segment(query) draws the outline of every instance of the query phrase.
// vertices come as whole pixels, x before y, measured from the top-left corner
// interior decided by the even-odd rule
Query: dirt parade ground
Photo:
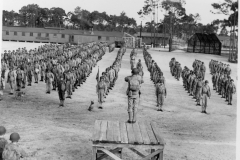
[[[211,59],[217,60],[227,64],[229,64],[226,57],[212,55],[191,53],[184,53],[181,51],[174,51],[170,53],[164,50],[160,51],[156,49],[148,50],[161,69],[166,80],[167,94],[163,108],[163,112],[157,111],[156,103],[155,88],[153,83],[150,79],[150,74],[147,69],[144,61],[142,49],[138,49],[137,60],[141,59],[143,65],[144,71],[143,83],[141,89],[141,98],[139,104],[137,121],[149,121],[156,122],[166,143],[164,151],[164,160],[234,160],[236,152],[236,134],[237,100],[237,93],[233,95],[233,105],[227,105],[226,101],[212,89],[212,76],[210,73],[208,65]],[[46,85],[42,82],[28,86],[23,90],[27,94],[23,97],[23,101],[16,100],[14,96],[7,94],[10,92],[8,83],[4,94],[3,99],[0,103],[0,124],[7,128],[6,139],[13,132],[17,132],[21,135],[20,145],[29,153],[36,152],[35,156],[30,159],[49,160],[54,160],[58,159],[67,160],[91,160],[92,152],[92,144],[91,140],[93,132],[95,120],[127,121],[128,117],[127,112],[127,98],[126,94],[127,84],[124,80],[125,77],[131,75],[130,62],[130,49],[127,50],[123,57],[120,71],[115,85],[105,100],[102,110],[98,108],[96,89],[96,76],[98,69],[98,65],[101,73],[112,64],[117,54],[118,47],[111,53],[107,52],[94,68],[92,72],[83,85],[74,92],[72,98],[65,101],[65,107],[58,108],[59,100],[57,91],[52,91],[50,95],[45,93]],[[181,63],[182,67],[186,66],[192,70],[192,62],[196,59],[203,61],[206,66],[206,80],[208,80],[212,95],[209,101],[207,110],[208,114],[201,113],[201,106],[196,106],[196,102],[185,90],[182,84],[182,78],[179,82],[171,75],[169,67],[169,62],[173,56],[177,61]],[[128,150],[123,150],[123,159],[129,160],[136,159],[140,158]],[[237,64],[230,63],[232,71],[231,76],[237,88]],[[92,112],[87,111],[91,101],[94,101],[94,108]],[[6,48],[3,43],[3,48],[8,49]]]

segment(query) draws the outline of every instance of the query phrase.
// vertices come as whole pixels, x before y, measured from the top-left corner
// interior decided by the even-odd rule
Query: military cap
[[[207,79],[205,82],[205,83],[209,83]]]
[[[231,78],[230,82],[234,81],[233,82],[235,81],[232,79]]]

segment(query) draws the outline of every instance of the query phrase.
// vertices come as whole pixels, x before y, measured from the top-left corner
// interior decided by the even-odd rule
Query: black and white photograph
[[[240,160],[240,123],[238,103],[238,44],[238,0],[0,0],[0,34],[2,38],[0,45],[1,51],[0,60],[0,160]]]

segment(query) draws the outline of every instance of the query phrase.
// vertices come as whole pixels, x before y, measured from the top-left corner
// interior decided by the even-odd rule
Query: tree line
[[[146,23],[142,30],[148,32],[153,32],[155,26],[156,33],[170,33],[170,29],[172,29],[172,34],[180,38],[184,36],[184,37],[188,38],[195,33],[216,33],[220,30],[220,35],[228,35],[229,33],[226,28],[231,26],[231,32],[239,30],[234,29],[238,24],[238,1],[234,2],[231,0],[225,0],[221,3],[213,3],[212,5],[213,9],[212,14],[223,14],[228,15],[228,19],[221,20],[217,19],[208,24],[204,25],[204,24],[198,22],[201,18],[199,14],[187,14],[184,7],[185,1],[183,0],[179,3],[168,1],[163,1],[159,4],[152,0],[145,0],[145,3],[141,10],[137,13],[142,17],[146,17],[153,16],[156,11],[156,8],[162,8],[167,13],[164,17],[159,23],[155,23],[153,20]]]
[[[90,29],[102,31],[112,31],[127,32],[132,34],[136,33],[136,26],[137,28],[136,20],[127,16],[125,12],[120,13],[120,15],[109,15],[105,12],[100,12],[96,11],[90,12],[87,10],[80,8],[82,7],[77,6],[74,10],[67,13],[63,8],[56,7],[48,8],[42,8],[36,4],[31,4],[22,7],[19,12],[3,10],[3,15],[2,22],[3,26],[13,26],[36,27],[40,28],[47,27],[60,27],[68,29],[73,29],[90,30]]]

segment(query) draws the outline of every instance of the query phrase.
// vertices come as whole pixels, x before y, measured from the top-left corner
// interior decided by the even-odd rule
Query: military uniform
[[[138,73],[137,69],[133,69],[133,71],[134,71],[132,76],[129,76],[125,78],[125,81],[128,82],[128,88],[126,94],[127,92],[128,98],[128,106],[129,120],[130,124],[131,122],[135,123],[136,119],[136,112],[138,105],[139,97],[139,93],[141,86],[141,84],[145,81],[143,81],[141,76],[137,75]]]
[[[104,77],[101,77],[99,82],[97,84],[96,88],[96,92],[98,96],[98,101],[100,106],[98,107],[102,109],[103,108],[102,103],[104,102],[104,98],[107,91],[107,86],[104,81]]]
[[[64,104],[65,97],[66,87],[66,83],[64,79],[63,75],[60,75],[57,87],[58,89],[58,93],[60,102],[59,106],[62,106],[63,108]]]
[[[54,74],[49,71],[46,73],[46,93],[50,94],[51,90],[51,86],[53,81],[55,77],[54,78]]]
[[[228,101],[228,105],[232,105],[232,102],[231,104],[232,100],[232,95],[236,93],[236,88],[234,84],[232,78],[230,82],[227,86],[227,91]]]
[[[17,74],[16,79],[17,85],[16,83],[17,87],[17,91],[20,91],[21,90],[23,78],[24,74],[22,70],[20,70],[20,67],[16,72],[16,76]]]
[[[163,80],[159,80],[159,81],[156,85],[156,89],[157,103],[158,111],[162,111],[162,107],[164,102],[164,97],[166,97],[167,93],[166,88],[162,81]]]
[[[207,83],[209,82],[205,82],[205,83],[202,87],[201,96],[202,94],[202,113],[206,113],[207,101],[207,97],[211,98],[210,97],[211,95],[210,88]]]
[[[15,75],[13,70],[11,70],[8,72],[7,83],[9,83],[10,87],[10,94],[13,94],[14,90],[15,79]]]
[[[21,148],[20,147],[17,143],[9,143],[11,144],[7,144],[4,149],[2,156],[3,160],[20,160],[22,158],[28,157],[28,154]]]

